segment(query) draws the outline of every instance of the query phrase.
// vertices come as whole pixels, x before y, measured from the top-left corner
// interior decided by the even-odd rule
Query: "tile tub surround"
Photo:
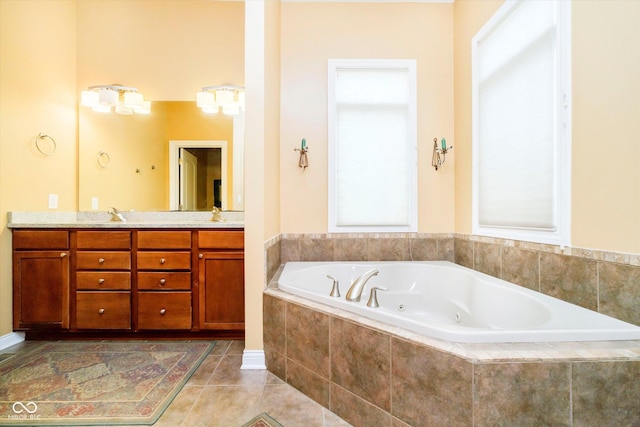
[[[640,254],[627,254],[542,244],[451,233],[359,233],[355,234],[281,234],[265,242],[265,288],[280,266],[289,261],[415,261],[447,260],[508,281],[633,324],[640,325]]]
[[[268,370],[353,425],[406,426],[445,425],[458,426],[531,425],[578,426],[591,425],[637,425],[640,421],[640,381],[640,341],[620,341],[575,343],[493,344],[461,344],[432,339],[279,291],[275,284],[278,273],[264,294],[264,344]]]
[[[456,263],[560,299],[636,325],[640,325],[640,255],[619,253],[532,243],[464,235],[456,235],[454,245],[455,259]]]

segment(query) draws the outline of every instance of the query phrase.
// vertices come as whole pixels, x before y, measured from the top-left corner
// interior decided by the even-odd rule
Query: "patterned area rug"
[[[249,421],[241,427],[284,427],[278,422],[266,413],[266,412],[260,414]]]
[[[0,425],[27,425],[31,426],[48,425],[103,425],[136,424],[151,425],[157,420],[214,346],[215,342],[201,341],[57,341],[44,343],[0,363]]]

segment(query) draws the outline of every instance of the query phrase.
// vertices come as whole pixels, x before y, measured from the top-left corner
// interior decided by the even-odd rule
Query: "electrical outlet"
[[[49,194],[48,197],[48,207],[51,209],[57,209],[58,207],[58,195],[56,194]]]
[[[92,197],[91,200],[91,208],[94,210],[98,210],[99,208],[99,202],[98,197]]]

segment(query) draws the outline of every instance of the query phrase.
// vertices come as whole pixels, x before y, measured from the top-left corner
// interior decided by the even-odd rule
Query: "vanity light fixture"
[[[91,86],[85,91],[81,91],[81,105],[91,107],[94,111],[101,112],[110,112],[113,110],[119,114],[133,114],[134,112],[140,114],[149,114],[151,109],[151,101],[145,101],[143,95],[137,91],[137,88],[118,85],[103,85]]]
[[[197,105],[204,113],[216,113],[221,109],[224,114],[235,115],[244,110],[245,100],[244,87],[227,85],[222,85],[218,86],[213,86],[203,87],[201,92],[197,92],[196,99]]]

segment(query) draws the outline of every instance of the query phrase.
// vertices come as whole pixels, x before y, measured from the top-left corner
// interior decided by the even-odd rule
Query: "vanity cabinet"
[[[13,234],[13,322],[14,330],[42,329],[69,329],[69,301],[70,267],[69,237],[67,231],[31,230],[16,230]]]
[[[244,330],[244,233],[242,229],[126,228],[87,228],[46,229],[13,229],[13,263],[14,329],[26,331],[29,338],[42,339],[81,337],[99,338],[136,337],[162,338],[171,337],[241,338]]]
[[[192,231],[138,231],[137,254],[137,328],[141,330],[176,329],[192,329],[191,259]]]
[[[199,328],[204,329],[244,330],[244,231],[198,231],[199,292]]]
[[[82,230],[71,232],[72,239],[75,243],[76,250],[75,267],[75,329],[102,330],[114,329],[121,330],[131,330],[131,258],[132,238],[131,231],[97,231]]]

